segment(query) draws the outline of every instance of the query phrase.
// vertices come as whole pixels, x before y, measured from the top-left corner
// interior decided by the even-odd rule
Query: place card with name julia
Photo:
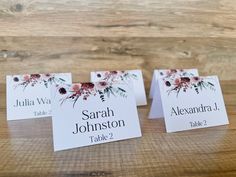
[[[163,113],[162,102],[160,93],[159,82],[157,81],[161,80],[169,84],[169,80],[175,80],[176,77],[185,77],[198,76],[198,70],[196,69],[161,69],[157,70],[154,70],[153,78],[152,79],[151,86],[150,90],[149,97],[153,99],[151,105],[151,107],[150,112],[148,117],[151,119],[155,119],[162,118],[164,117]]]
[[[139,106],[146,105],[147,103],[145,90],[143,78],[141,70],[126,70],[124,71],[101,71],[91,72],[91,82],[96,82],[100,81],[113,82],[123,83],[129,85],[130,89],[131,87],[133,91],[136,99],[136,103],[138,107]]]
[[[64,150],[78,147],[87,146],[132,138],[141,137],[141,133],[135,98],[134,93],[127,84],[107,82],[100,82],[78,83],[66,86],[62,85],[52,88],[52,112],[54,151]]]
[[[211,76],[203,77],[195,76],[193,77],[178,77],[173,80],[169,79],[169,82],[162,80],[159,81],[160,87],[162,104],[164,116],[165,123],[167,132],[174,132],[186,130],[216,126],[228,124],[228,119],[226,111],[222,93],[219,81],[217,76]]]
[[[46,74],[34,74],[14,75],[10,75],[6,76],[7,92],[7,120],[15,120],[35,118],[46,117],[51,116],[51,94],[50,89],[52,85],[65,84],[71,84],[72,82],[71,73],[50,73]]]

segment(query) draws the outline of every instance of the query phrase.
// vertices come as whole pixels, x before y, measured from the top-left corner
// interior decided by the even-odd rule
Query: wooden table
[[[91,176],[161,176],[194,176],[215,177],[220,176],[227,177],[236,176],[236,43],[236,2],[232,0],[214,0],[210,1],[200,0],[134,0],[115,1],[97,0],[36,0],[32,1],[20,0],[0,0],[0,176],[9,177],[28,176],[60,176],[64,177]],[[142,69],[144,76],[146,89],[148,93],[152,72],[156,68],[198,68],[201,75],[218,75],[220,78],[230,123],[228,126],[223,126],[176,133],[166,133],[163,119],[157,120],[148,120],[147,117],[150,106],[139,107],[138,110],[143,134],[142,138],[127,140],[53,153],[52,140],[51,118],[6,122],[6,91],[5,74],[57,72],[73,72],[73,82],[82,81],[88,81],[90,70]]]

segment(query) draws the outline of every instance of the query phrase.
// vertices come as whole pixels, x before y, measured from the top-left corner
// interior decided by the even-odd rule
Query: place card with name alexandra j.
[[[14,75],[10,75],[6,76],[7,90],[7,120],[16,120],[34,118],[44,117],[51,116],[51,96],[50,89],[51,85],[66,84],[71,84],[72,82],[71,73],[50,73],[46,74],[34,74]]]
[[[91,82],[105,81],[108,82],[116,82],[123,83],[129,85],[132,89],[135,95],[136,101],[137,106],[146,105],[147,103],[145,90],[143,78],[141,70],[128,70],[124,71],[101,71],[91,72]]]
[[[149,97],[153,99],[151,105],[150,113],[149,114],[149,118],[152,119],[162,118],[164,117],[163,113],[162,102],[160,92],[159,84],[159,80],[169,83],[169,80],[175,80],[176,77],[181,77],[179,76],[185,77],[198,76],[198,70],[196,69],[162,69],[158,70],[154,70],[154,72],[151,85]]]
[[[121,140],[138,137],[140,137],[141,133],[135,98],[134,93],[127,84],[114,83],[110,82],[92,82],[90,83],[79,83],[66,86],[60,85],[57,87],[52,88],[52,112],[53,128],[54,150],[56,151],[74,148],[77,147],[87,146],[104,143]]]
[[[228,124],[228,119],[226,111],[222,93],[219,81],[217,76],[200,77],[196,76],[194,77],[180,77],[173,80],[169,79],[169,82],[161,80],[159,81],[161,94],[162,104],[164,114],[164,118],[167,132],[175,132],[185,130],[201,128],[223,125]]]

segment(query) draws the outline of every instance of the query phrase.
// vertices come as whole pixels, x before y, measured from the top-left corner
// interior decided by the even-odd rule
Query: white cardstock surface
[[[135,95],[136,101],[137,106],[146,105],[147,103],[145,90],[143,78],[141,70],[128,70],[124,71],[101,71],[91,72],[91,82],[104,81],[110,82],[114,82],[123,83],[129,85],[132,89]]]
[[[175,80],[171,80],[167,81],[159,80],[161,95],[162,105],[164,116],[165,123],[167,132],[174,132],[186,130],[216,126],[228,124],[228,119],[223,98],[221,89],[218,78],[217,76],[200,77],[194,76],[196,77],[183,77],[175,78]]]
[[[96,82],[94,83],[79,83],[64,87],[65,86],[60,86],[52,88],[52,110],[54,149],[56,151],[104,143],[127,139],[139,137],[141,136],[141,132],[135,99],[133,92],[127,84],[112,83],[104,82]]]
[[[163,113],[162,102],[161,98],[159,85],[158,80],[166,80],[168,81],[169,79],[173,80],[177,77],[181,76],[185,77],[192,76],[198,76],[198,70],[196,69],[162,69],[158,70],[154,70],[154,72],[151,85],[149,97],[152,98],[153,98],[151,105],[150,113],[149,114],[149,118],[152,119],[162,118],[164,117]]]
[[[35,118],[51,116],[51,100],[50,89],[52,85],[65,84],[71,84],[72,82],[71,73],[49,73],[47,74],[34,74],[14,75],[10,75],[6,76],[7,90],[7,120],[15,120]]]

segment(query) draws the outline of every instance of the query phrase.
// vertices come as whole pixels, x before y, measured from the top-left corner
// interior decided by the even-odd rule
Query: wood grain
[[[86,38],[76,37],[0,37],[0,60],[1,68],[0,75],[1,79],[0,82],[5,82],[5,74],[11,74],[13,70],[16,74],[28,72],[28,73],[61,72],[73,72],[74,81],[88,81],[90,71],[95,70],[137,69],[135,68],[143,69],[145,79],[147,87],[150,83],[153,69],[160,68],[198,68],[201,75],[218,75],[223,80],[234,80],[236,73],[236,55],[235,51],[236,47],[236,39],[226,38],[147,38],[116,38],[90,37]]]
[[[91,176],[170,177],[175,176],[190,177],[229,177],[236,176],[236,51],[236,2],[231,0],[216,0],[212,1],[198,0],[125,0],[119,1],[91,0],[0,0],[0,177],[7,177],[42,177],[86,177]],[[138,109],[143,137],[134,139],[92,146],[54,153],[53,146],[51,118],[45,118],[33,120],[6,121],[6,86],[5,75],[11,74],[61,72],[72,72],[74,82],[83,81],[88,81],[90,71],[99,70],[109,70],[142,69],[144,75],[145,87],[148,93],[153,70],[159,68],[198,68],[201,75],[219,75],[230,123],[229,125],[176,133],[166,133],[163,119],[150,121],[147,117],[150,107],[150,99],[147,106],[139,107]]]
[[[47,0],[0,0],[0,35],[3,36],[91,36],[119,37],[123,36],[148,37],[236,37],[235,28],[236,30],[236,5],[234,1],[230,0],[216,0],[212,1],[198,0],[144,0],[124,0],[120,1],[114,0],[109,1],[105,0],[55,0],[51,1]]]

